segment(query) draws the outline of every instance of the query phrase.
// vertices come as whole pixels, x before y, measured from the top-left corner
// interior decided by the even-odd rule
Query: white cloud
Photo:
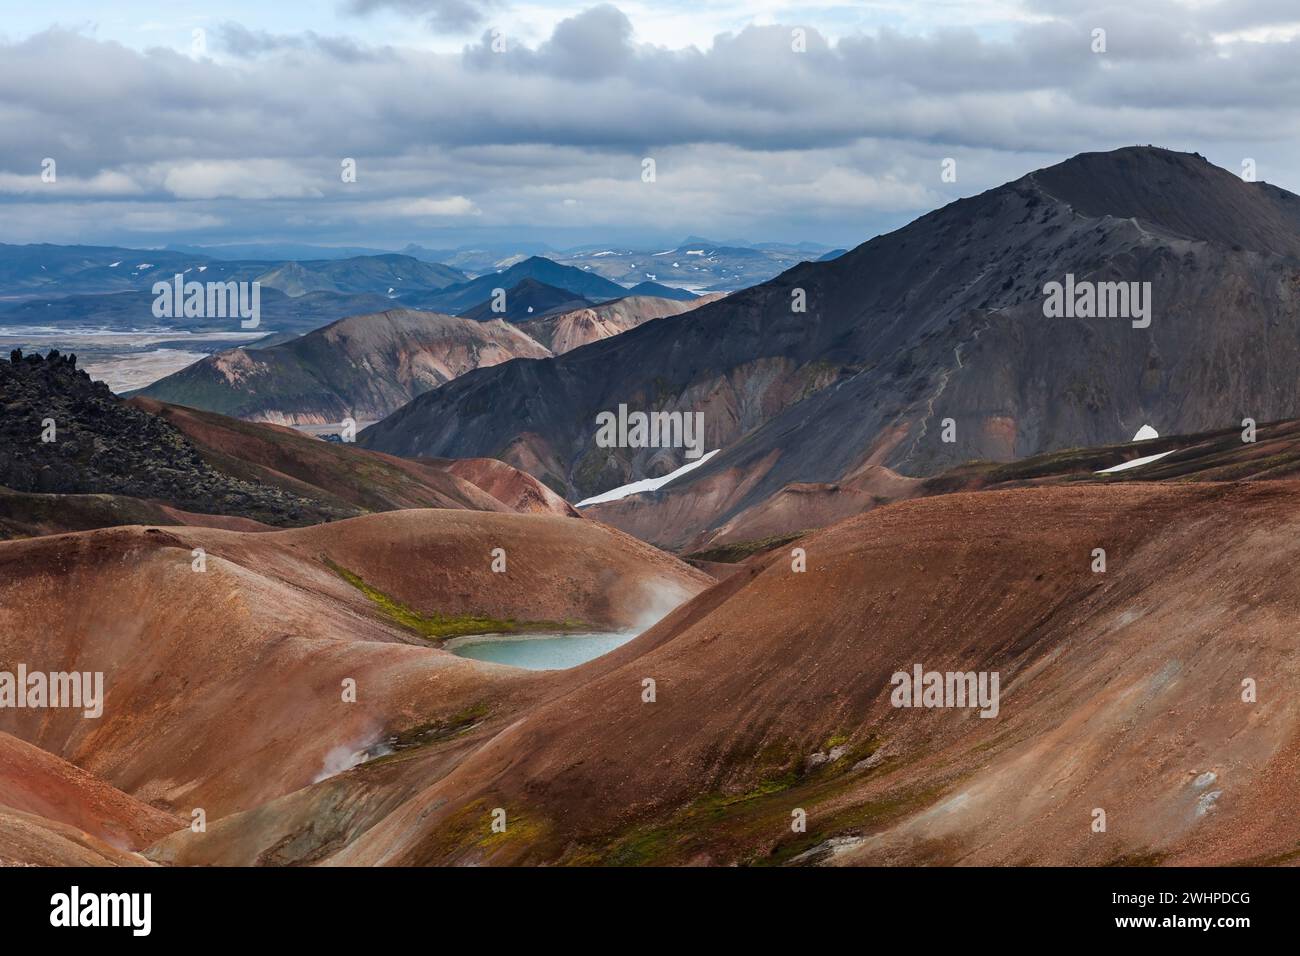
[[[0,194],[39,196],[62,199],[121,197],[139,195],[144,191],[143,187],[126,173],[114,170],[103,170],[88,178],[58,173],[56,165],[54,182],[42,181],[40,170],[25,174],[0,171]]]
[[[283,160],[263,159],[243,160],[203,160],[178,163],[162,168],[162,187],[178,199],[261,199],[319,197],[322,193],[302,167]]]
[[[453,196],[439,199],[425,197],[408,199],[392,199],[364,206],[363,215],[373,218],[380,217],[409,218],[417,219],[424,218],[458,217],[479,215],[480,211],[471,200],[463,196]]]

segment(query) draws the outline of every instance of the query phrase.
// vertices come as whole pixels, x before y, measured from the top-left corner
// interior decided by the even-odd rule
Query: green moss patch
[[[322,561],[335,573],[367,597],[393,622],[433,642],[441,642],[452,638],[484,634],[526,632],[572,632],[587,629],[587,625],[580,621],[519,621],[515,619],[500,619],[478,614],[455,615],[425,614],[412,608],[368,583],[357,574],[322,555]]]
[[[708,561],[718,563],[740,563],[755,554],[768,552],[798,539],[806,534],[806,529],[795,533],[737,542],[703,550],[685,556],[686,560]]]

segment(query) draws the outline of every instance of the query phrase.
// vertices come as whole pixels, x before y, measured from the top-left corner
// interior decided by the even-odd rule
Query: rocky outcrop
[[[54,349],[45,357],[14,352],[9,362],[0,362],[0,485],[19,492],[117,495],[165,502],[190,511],[235,515],[274,525],[306,524],[346,516],[350,511],[279,488],[237,478],[212,467],[177,429],[155,416],[128,405],[76,367],[75,356],[62,356]]]

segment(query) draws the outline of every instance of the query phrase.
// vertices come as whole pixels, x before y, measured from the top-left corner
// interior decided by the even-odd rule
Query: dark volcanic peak
[[[500,319],[511,322],[521,322],[559,311],[573,310],[590,306],[592,302],[568,290],[552,286],[533,278],[525,278],[509,289],[499,299],[495,295],[461,313],[463,317],[481,321]],[[503,311],[494,311],[494,305],[499,300],[504,307]]]
[[[697,294],[688,290],[669,286],[656,282],[646,280],[628,289],[626,295],[631,296],[649,296],[672,299],[680,301],[689,301],[699,298]]]
[[[706,446],[721,453],[657,494],[681,521],[721,521],[797,482],[835,482],[871,462],[917,477],[977,459],[1005,461],[1062,448],[1126,442],[1144,423],[1167,435],[1223,428],[1247,415],[1262,421],[1300,416],[1300,266],[1297,197],[1212,167],[1201,158],[1150,147],[1086,155],[939,209],[828,262],[804,262],[774,279],[682,316],[665,318],[553,359],[479,371],[417,399],[365,433],[361,440],[380,451],[440,456],[497,455],[580,498],[686,463],[675,450],[596,447],[596,415],[620,407],[704,413]],[[1142,329],[1123,317],[1047,317],[1044,287],[1069,275],[1087,282],[1147,283],[1153,321]],[[794,312],[791,299],[802,289],[808,309]]]
[[[1051,167],[1030,174],[1023,180],[1037,184],[1049,195],[1070,205],[1078,214],[1091,218],[1132,218],[1175,235],[1268,253],[1300,255],[1300,198],[1263,183],[1247,182],[1240,176],[1209,163],[1203,156],[1158,148],[1134,146],[1107,152],[1084,153]]]
[[[509,290],[525,280],[533,280],[570,293],[575,297],[596,301],[603,301],[623,296],[627,292],[624,287],[597,274],[577,267],[562,264],[541,256],[532,256],[498,272],[491,272],[469,281],[450,286],[440,291],[411,298],[408,302],[416,307],[455,314],[476,307],[491,297],[495,289]]]
[[[212,469],[179,431],[158,418],[127,405],[75,366],[75,358],[51,350],[47,357],[13,351],[10,361],[0,361],[0,403],[5,411],[0,423],[0,486],[21,492],[119,495],[165,502],[189,511],[247,517],[270,524],[298,525],[345,516],[281,490],[237,479]]]

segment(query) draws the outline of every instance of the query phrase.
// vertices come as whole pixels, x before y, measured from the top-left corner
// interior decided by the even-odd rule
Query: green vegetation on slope
[[[359,575],[322,556],[322,561],[334,572],[366,596],[388,617],[399,625],[420,635],[430,641],[441,642],[452,638],[482,634],[548,631],[578,631],[587,627],[582,621],[518,621],[514,619],[500,619],[478,614],[458,615],[424,614],[408,606],[364,581]]]

